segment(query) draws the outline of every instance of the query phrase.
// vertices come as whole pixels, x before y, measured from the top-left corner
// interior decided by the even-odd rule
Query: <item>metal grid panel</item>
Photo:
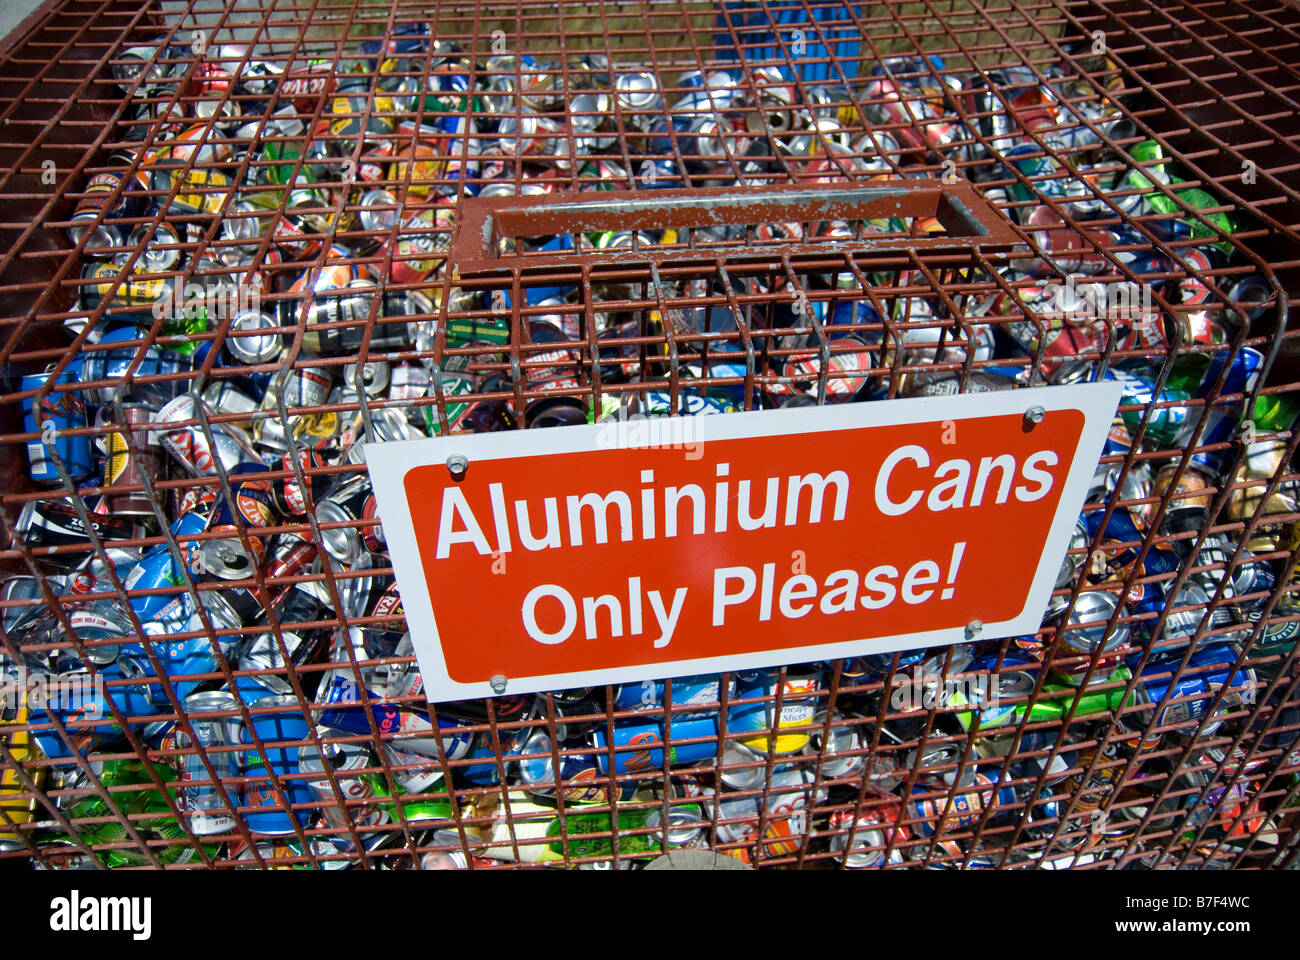
[[[5,444],[3,645],[8,661],[90,682],[106,717],[56,710],[5,715],[2,854],[43,864],[360,867],[571,865],[628,868],[678,846],[707,846],[762,866],[1280,866],[1295,860],[1297,696],[1294,665],[1295,337],[1287,328],[1297,268],[1297,16],[1283,4],[871,3],[741,4],[647,2],[576,7],[530,4],[60,4],[3,60],[5,240],[0,258],[0,444]],[[1046,624],[1036,637],[666,685],[661,692],[606,688],[424,708],[354,442],[469,429],[522,429],[634,413],[695,413],[995,389],[1105,375],[1126,378],[1126,402]],[[555,219],[555,194],[579,193],[608,207],[686,187],[730,190],[787,185],[786,212],[720,231],[696,222],[626,231]],[[813,184],[880,187],[884,177],[931,196],[972,183],[1000,212],[1015,244],[970,239],[939,208],[827,218],[799,198]],[[448,257],[453,229],[489,194],[522,210],[473,270]],[[958,695],[993,676],[1010,710],[975,712]],[[337,758],[310,790],[300,760],[322,750]],[[170,401],[167,432],[145,428]]]

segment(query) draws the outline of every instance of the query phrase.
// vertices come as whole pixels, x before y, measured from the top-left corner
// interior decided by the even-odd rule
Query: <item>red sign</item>
[[[513,693],[701,673],[960,642],[974,623],[983,639],[1036,631],[1118,403],[1118,385],[1102,383],[976,395],[700,417],[616,421],[583,427],[458,436],[366,446],[366,455],[412,636],[431,701],[493,695],[493,677]],[[467,469],[454,475],[447,458],[466,458]]]

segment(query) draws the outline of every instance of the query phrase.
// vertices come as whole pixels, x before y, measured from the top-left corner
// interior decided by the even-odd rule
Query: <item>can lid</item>
[[[338,772],[362,768],[368,765],[368,751],[363,745],[350,743],[325,743],[319,747],[314,744],[304,744],[299,750],[299,770],[304,773],[323,773],[327,764],[331,770]]]
[[[765,776],[764,767],[760,766],[721,771],[722,784],[731,790],[742,790],[753,789],[761,784]],[[756,752],[738,741],[727,741],[724,747],[722,761],[723,765],[760,762],[763,758]]]
[[[660,808],[649,811],[644,825],[655,830],[654,839],[663,838],[669,846],[678,847],[690,845],[703,834],[704,820],[697,806],[691,804],[670,806],[667,819],[667,829],[663,828],[663,812]]]
[[[116,237],[109,226],[103,223],[95,223],[99,212],[91,210],[75,215],[67,229],[68,238],[75,244],[80,242],[84,234],[89,230],[91,235],[86,241],[84,250],[103,249],[103,254],[85,254],[89,256],[109,256],[109,249],[120,246],[120,239]]]
[[[159,223],[151,233],[151,225],[142,223],[135,228],[128,237],[127,245],[131,247],[143,246],[143,251],[134,268],[136,273],[156,273],[174,270],[180,261],[181,255],[176,234],[169,224]]]
[[[199,551],[208,572],[222,579],[231,580],[251,576],[257,561],[236,536],[204,541],[199,546]],[[214,603],[204,603],[215,619],[231,619],[230,628],[243,625],[223,598],[215,596],[215,604],[225,604],[214,609]]]
[[[865,760],[861,754],[845,756],[864,747],[862,725],[847,725],[839,714],[832,717],[832,723],[823,750],[821,729],[813,730],[811,737],[812,747],[823,756],[822,774],[832,778],[850,775],[861,768]],[[823,725],[826,719],[826,711],[822,710],[813,719],[814,724]]]
[[[367,192],[361,197],[359,217],[361,228],[366,231],[391,231],[398,220],[400,205],[395,195],[391,191],[376,188]]]
[[[249,365],[258,365],[272,362],[283,350],[283,341],[280,334],[269,332],[278,325],[273,318],[259,311],[250,310],[239,313],[232,321],[229,330],[230,334],[242,334],[227,336],[226,347],[235,358]]]
[[[1105,634],[1106,624],[1119,606],[1118,598],[1104,591],[1089,591],[1080,594],[1068,620],[1062,627],[1063,639],[1068,646],[1090,653],[1098,648],[1110,650],[1120,646],[1129,636],[1129,624],[1119,622],[1109,634]],[[1079,628],[1078,624],[1089,624]]]
[[[232,694],[225,690],[195,692],[184,698],[183,703],[187,713],[224,711],[238,709],[238,702]]]
[[[646,109],[654,106],[659,94],[659,86],[654,73],[647,71],[632,71],[618,74],[615,80],[615,88],[620,105],[633,109]]]

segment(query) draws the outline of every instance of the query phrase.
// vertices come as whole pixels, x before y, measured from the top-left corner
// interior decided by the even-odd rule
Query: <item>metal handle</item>
[[[495,274],[516,268],[552,270],[561,267],[711,262],[723,249],[728,260],[770,259],[782,253],[794,257],[862,252],[967,250],[976,245],[989,254],[1004,253],[1020,241],[1006,219],[968,181],[946,182],[922,179],[896,179],[860,185],[841,183],[606,192],[465,199],[448,252],[457,278]],[[946,233],[912,237],[886,236],[853,240],[712,249],[681,248],[499,253],[501,241],[508,238],[593,232],[861,219],[935,217]]]

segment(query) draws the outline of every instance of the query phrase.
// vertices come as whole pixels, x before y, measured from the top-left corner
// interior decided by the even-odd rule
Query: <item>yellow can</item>
[[[27,793],[14,768],[6,761],[0,769],[0,807],[3,811],[0,821],[0,852],[24,848],[24,843],[11,825],[28,823],[33,820],[37,802],[35,797]],[[0,742],[4,743],[17,765],[37,756],[26,728],[27,714],[25,705],[12,707],[0,696]],[[39,788],[44,778],[44,768],[29,771],[29,775]]]
[[[817,677],[788,675],[784,683],[779,717],[774,718],[775,699],[754,703],[743,703],[729,709],[727,723],[728,731],[754,730],[755,735],[738,741],[760,753],[766,754],[772,742],[772,752],[781,755],[797,753],[808,745],[812,731],[811,727],[818,705],[816,694],[818,687]],[[761,697],[775,698],[778,686],[776,675],[764,672],[752,679],[739,682],[737,690],[737,700]],[[809,728],[793,732],[779,732],[799,727]]]

